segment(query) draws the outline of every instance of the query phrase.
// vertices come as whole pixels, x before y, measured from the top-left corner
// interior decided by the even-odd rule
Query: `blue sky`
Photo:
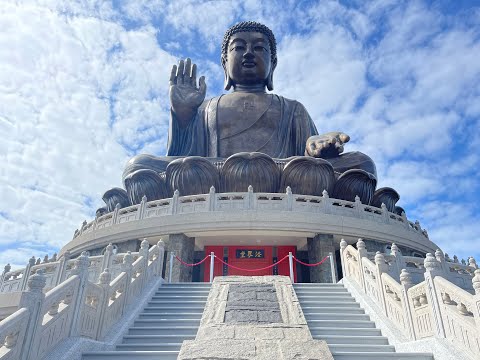
[[[125,162],[136,153],[164,154],[168,127],[168,79],[171,66],[181,58],[190,57],[197,63],[199,74],[207,77],[208,97],[222,93],[223,73],[219,62],[221,40],[226,29],[240,20],[257,20],[269,26],[277,37],[279,62],[274,77],[275,93],[303,102],[321,133],[340,129],[352,137],[345,151],[359,150],[371,156],[377,164],[380,186],[393,186],[401,195],[400,203],[411,220],[418,219],[435,243],[451,255],[480,257],[480,14],[480,1],[249,1],[157,1],[137,0],[109,1],[3,0],[0,11],[0,162],[0,264],[24,265],[31,256],[51,255],[71,239],[74,231],[84,219],[92,219],[104,191],[114,186],[121,186],[121,175]]]

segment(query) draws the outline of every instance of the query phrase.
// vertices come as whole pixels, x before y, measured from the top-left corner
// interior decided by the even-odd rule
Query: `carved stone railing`
[[[294,211],[333,214],[352,217],[401,226],[418,233],[428,239],[428,235],[420,226],[418,222],[413,223],[403,216],[388,212],[385,207],[379,208],[362,204],[358,197],[355,202],[329,198],[326,192],[321,196],[295,195],[287,188],[286,194],[272,193],[254,193],[250,186],[248,192],[238,193],[216,193],[212,186],[210,194],[182,196],[176,190],[172,198],[148,202],[145,196],[140,204],[124,208],[117,207],[114,211],[99,217],[93,221],[82,226],[77,236],[101,229],[124,223],[168,215],[229,210],[245,210]]]
[[[26,268],[20,269],[13,271],[5,271],[0,278],[0,293],[6,293],[26,290],[28,277],[41,270],[46,279],[45,293],[62,282],[71,275],[75,264],[75,259],[70,259],[70,254],[66,253],[57,261],[42,263],[37,265],[34,260],[29,262]],[[104,255],[94,256],[89,257],[88,269],[88,280],[92,282],[96,282],[102,272],[105,268],[109,269],[111,275],[115,277],[123,271],[122,268],[124,254],[114,254],[112,244],[106,246]],[[138,259],[140,255],[139,251],[131,253],[134,261]]]
[[[44,274],[44,269],[38,267],[34,274],[28,277],[27,290],[22,292],[19,309],[0,323],[0,360],[38,360],[44,358],[60,342],[72,336],[81,336],[101,341],[124,314],[126,307],[133,302],[144,290],[147,284],[155,277],[160,277],[163,267],[164,245],[161,241],[149,249],[148,241],[144,240],[135,261],[132,253],[123,254],[122,270],[114,280],[106,267],[99,275],[97,284],[89,281],[90,273],[89,268],[92,262],[97,262],[98,256],[90,259],[85,252],[75,260],[75,265],[68,278],[44,294],[48,278]],[[106,265],[108,259],[103,259]]]
[[[396,258],[386,257],[378,251],[374,257],[375,263],[371,261],[364,242],[360,239],[357,243],[357,249],[341,240],[341,259],[344,276],[358,285],[366,295],[374,301],[381,310],[408,339],[415,340],[434,337],[445,338],[475,358],[480,352],[480,271],[472,258],[469,262],[469,268],[465,270],[465,265],[446,261],[439,250],[433,255],[429,253],[425,259],[406,257],[402,259],[395,245],[392,245],[392,255]],[[423,268],[423,276],[424,280],[414,285],[412,277],[409,271],[410,267],[401,269],[398,278],[396,268],[401,263],[415,263],[415,269]],[[467,276],[471,285],[470,292],[459,287],[450,280],[451,272],[455,273],[453,280],[461,279],[465,288]],[[422,259],[423,266],[418,266]],[[459,270],[451,271],[452,267]]]

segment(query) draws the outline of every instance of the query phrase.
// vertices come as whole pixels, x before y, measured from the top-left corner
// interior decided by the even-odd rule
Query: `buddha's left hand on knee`
[[[344,151],[344,144],[350,140],[350,137],[346,134],[342,132],[330,132],[325,134],[312,136],[307,140],[305,154],[314,157],[327,158],[336,157]]]

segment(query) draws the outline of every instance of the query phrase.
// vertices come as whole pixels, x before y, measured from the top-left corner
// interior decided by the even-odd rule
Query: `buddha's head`
[[[277,64],[276,45],[276,41],[273,33],[267,26],[253,21],[239,22],[226,31],[223,39],[221,60],[225,75],[225,89],[228,90],[233,86],[234,88],[238,85],[250,86],[255,85],[265,85],[269,90],[273,90],[273,73]]]

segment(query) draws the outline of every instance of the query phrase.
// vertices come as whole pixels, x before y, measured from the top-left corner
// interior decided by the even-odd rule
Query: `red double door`
[[[289,276],[289,265],[288,258],[277,265],[276,268],[271,267],[267,269],[256,271],[245,271],[263,268],[273,265],[274,261],[280,261],[291,252],[294,256],[296,252],[296,246],[279,246],[275,248],[277,254],[274,260],[274,250],[273,246],[246,246],[229,246],[225,252],[225,246],[205,246],[205,254],[207,255],[212,252],[219,258],[227,262],[231,266],[226,266],[216,258],[214,264],[214,276],[231,275],[256,276],[265,275],[273,275],[275,274]],[[204,281],[209,281],[210,275],[210,267],[207,261],[204,274]],[[294,275],[296,281],[296,267],[294,263]]]

